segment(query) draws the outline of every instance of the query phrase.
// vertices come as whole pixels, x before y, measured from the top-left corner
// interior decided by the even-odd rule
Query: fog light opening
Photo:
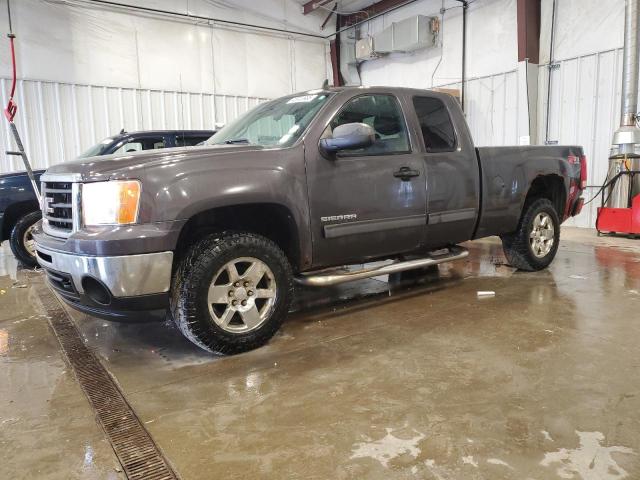
[[[85,294],[93,301],[101,305],[107,305],[111,303],[111,294],[107,288],[101,282],[96,279],[92,277],[86,276],[82,278],[82,286]]]
[[[49,255],[42,252],[38,250],[36,250],[36,254],[39,258],[48,263],[52,263],[52,257]]]

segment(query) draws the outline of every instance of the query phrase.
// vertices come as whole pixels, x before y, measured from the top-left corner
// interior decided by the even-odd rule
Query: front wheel
[[[547,199],[542,198],[534,201],[525,207],[525,211],[516,232],[501,236],[505,255],[510,265],[521,270],[530,271],[536,271],[546,268],[552,261],[557,253],[560,237],[560,223],[558,215],[552,203]]]
[[[182,333],[193,343],[210,352],[221,354],[232,354],[254,349],[266,343],[277,331],[288,312],[293,292],[293,275],[287,258],[277,245],[268,239],[251,233],[225,233],[205,237],[196,243],[181,261],[174,276],[171,300],[171,313],[174,321]]]
[[[22,216],[16,223],[11,232],[9,243],[14,256],[20,261],[23,266],[30,268],[34,268],[38,266],[35,249],[35,242],[33,238],[32,233],[36,223],[42,218],[41,211],[34,211]]]

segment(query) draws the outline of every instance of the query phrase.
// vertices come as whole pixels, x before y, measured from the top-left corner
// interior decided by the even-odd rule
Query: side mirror
[[[375,133],[372,127],[363,123],[348,123],[336,127],[333,131],[333,136],[328,138],[324,138],[320,140],[319,146],[322,152],[328,155],[333,154],[341,150],[354,150],[367,147],[373,144],[375,140]]]

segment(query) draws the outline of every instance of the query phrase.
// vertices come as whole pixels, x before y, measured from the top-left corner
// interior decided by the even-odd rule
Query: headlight
[[[108,225],[131,224],[137,221],[141,185],[139,181],[132,180],[130,181],[114,181],[87,183],[82,186],[82,212],[84,225]]]

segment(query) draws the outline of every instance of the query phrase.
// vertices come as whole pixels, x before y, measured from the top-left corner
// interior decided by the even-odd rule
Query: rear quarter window
[[[444,152],[456,150],[456,139],[455,130],[448,111],[445,105],[440,99],[433,97],[414,97],[413,104],[419,121],[425,148],[427,152]]]

